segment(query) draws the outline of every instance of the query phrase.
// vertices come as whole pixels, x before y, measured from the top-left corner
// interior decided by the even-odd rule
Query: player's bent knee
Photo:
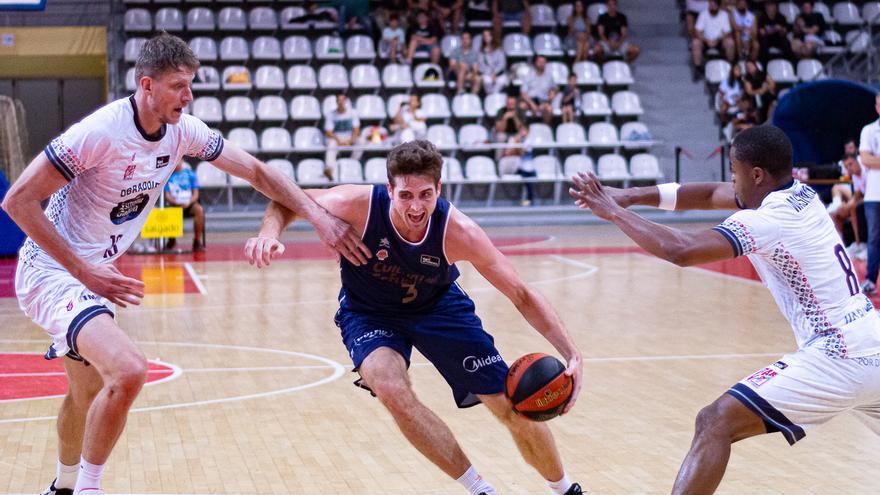
[[[409,384],[404,379],[381,379],[374,382],[368,382],[368,385],[385,407],[391,410],[406,409],[415,399]]]
[[[137,394],[140,390],[146,381],[147,375],[147,363],[145,358],[141,355],[133,355],[123,360],[115,369],[110,372],[110,378],[107,384],[111,389],[114,392],[126,395]]]
[[[730,428],[730,421],[721,402],[716,400],[716,401],[702,408],[696,417],[695,426],[695,434],[698,436],[721,436],[732,440],[733,433]]]

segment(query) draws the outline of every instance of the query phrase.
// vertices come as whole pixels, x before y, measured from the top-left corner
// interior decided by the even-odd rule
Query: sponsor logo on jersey
[[[440,267],[440,261],[439,257],[437,257],[425,254],[420,255],[420,263],[424,265],[435,267]]]
[[[498,354],[492,355],[483,357],[469,356],[463,359],[462,365],[464,370],[471,373],[477,372],[480,368],[491,365],[496,363],[503,362],[502,357]]]
[[[782,361],[777,361],[777,362],[773,364],[773,366],[781,370],[787,369],[788,365]]]
[[[379,243],[380,248],[390,248],[390,242],[388,238],[382,238]]]
[[[66,307],[66,309],[68,312],[72,311],[72,310],[74,306],[73,301],[70,301]]]
[[[139,195],[131,199],[119,203],[110,211],[110,219],[114,224],[119,225],[128,221],[135,219],[138,215],[144,211],[149,202],[149,195],[145,194],[139,194]]]
[[[125,197],[133,194],[138,193],[149,191],[158,187],[162,184],[156,181],[151,180],[147,180],[124,189],[120,190],[120,197]]]
[[[353,346],[359,346],[367,342],[383,337],[390,337],[394,335],[392,331],[381,329],[375,329],[365,333],[354,340]]]
[[[759,387],[774,377],[778,375],[776,371],[771,368],[767,367],[755,373],[746,379],[747,381],[755,387]]]
[[[170,155],[164,155],[156,158],[156,164],[155,168],[158,169],[158,168],[162,168],[168,165],[170,161]]]
[[[389,254],[387,250],[385,249],[380,249],[376,254],[377,258],[381,261],[383,261],[388,258]]]

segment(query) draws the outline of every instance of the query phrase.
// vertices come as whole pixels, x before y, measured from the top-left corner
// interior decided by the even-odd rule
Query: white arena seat
[[[292,120],[299,121],[316,121],[322,118],[322,114],[320,104],[316,97],[309,95],[298,95],[291,100],[290,107],[290,115]]]
[[[254,130],[249,128],[235,128],[230,131],[227,139],[236,144],[246,151],[254,153],[259,151],[259,146],[257,136]]]
[[[285,77],[280,67],[272,65],[259,66],[254,77],[254,84],[257,89],[262,90],[283,90],[285,87]]]
[[[260,147],[263,152],[288,152],[291,148],[291,137],[289,131],[281,127],[271,127],[262,131],[260,138]]]

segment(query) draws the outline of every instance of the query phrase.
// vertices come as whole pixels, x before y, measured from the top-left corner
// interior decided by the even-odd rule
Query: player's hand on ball
[[[314,226],[321,240],[350,262],[356,266],[365,265],[372,254],[362,241],[360,236],[353,227],[336,217],[328,213],[318,221],[314,222]]]
[[[573,389],[570,399],[561,414],[564,415],[568,413],[574,406],[578,398],[579,393],[581,389],[581,382],[583,362],[581,356],[578,354],[571,357],[568,361],[565,374],[573,378]]]
[[[569,194],[576,200],[575,204],[580,207],[585,209],[589,209],[597,216],[606,220],[611,218],[615,212],[621,208],[617,201],[609,194],[593,173],[588,172],[586,173],[579,173],[571,178],[575,186],[569,189]]]
[[[84,285],[93,292],[124,308],[129,304],[134,305],[139,305],[141,300],[144,296],[144,282],[124,275],[112,264],[97,264],[90,267],[80,278]]]
[[[258,268],[270,265],[271,260],[275,259],[284,253],[285,249],[284,245],[276,239],[271,237],[258,237],[249,238],[245,246],[245,255],[249,263],[252,265],[256,264]]]

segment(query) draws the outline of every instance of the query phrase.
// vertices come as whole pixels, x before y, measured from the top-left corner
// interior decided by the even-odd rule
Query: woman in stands
[[[742,74],[742,70],[739,64],[732,64],[728,77],[721,81],[716,98],[720,121],[722,126],[726,126],[730,119],[730,113],[731,109],[735,109],[738,101],[743,93]]]
[[[477,66],[482,79],[482,83],[486,94],[491,94],[503,92],[509,81],[506,71],[507,65],[506,57],[500,46],[500,41],[493,35],[492,31],[487,29],[482,32],[482,44]]]
[[[776,88],[774,80],[758,66],[757,62],[750,60],[746,62],[746,72],[743,77],[743,84],[745,93],[751,98],[759,114],[759,122],[765,122],[768,116],[769,110],[776,99]]]
[[[568,29],[566,41],[569,49],[575,51],[575,62],[588,60],[591,52],[591,24],[583,0],[578,0],[573,3],[573,10],[568,22]]]

